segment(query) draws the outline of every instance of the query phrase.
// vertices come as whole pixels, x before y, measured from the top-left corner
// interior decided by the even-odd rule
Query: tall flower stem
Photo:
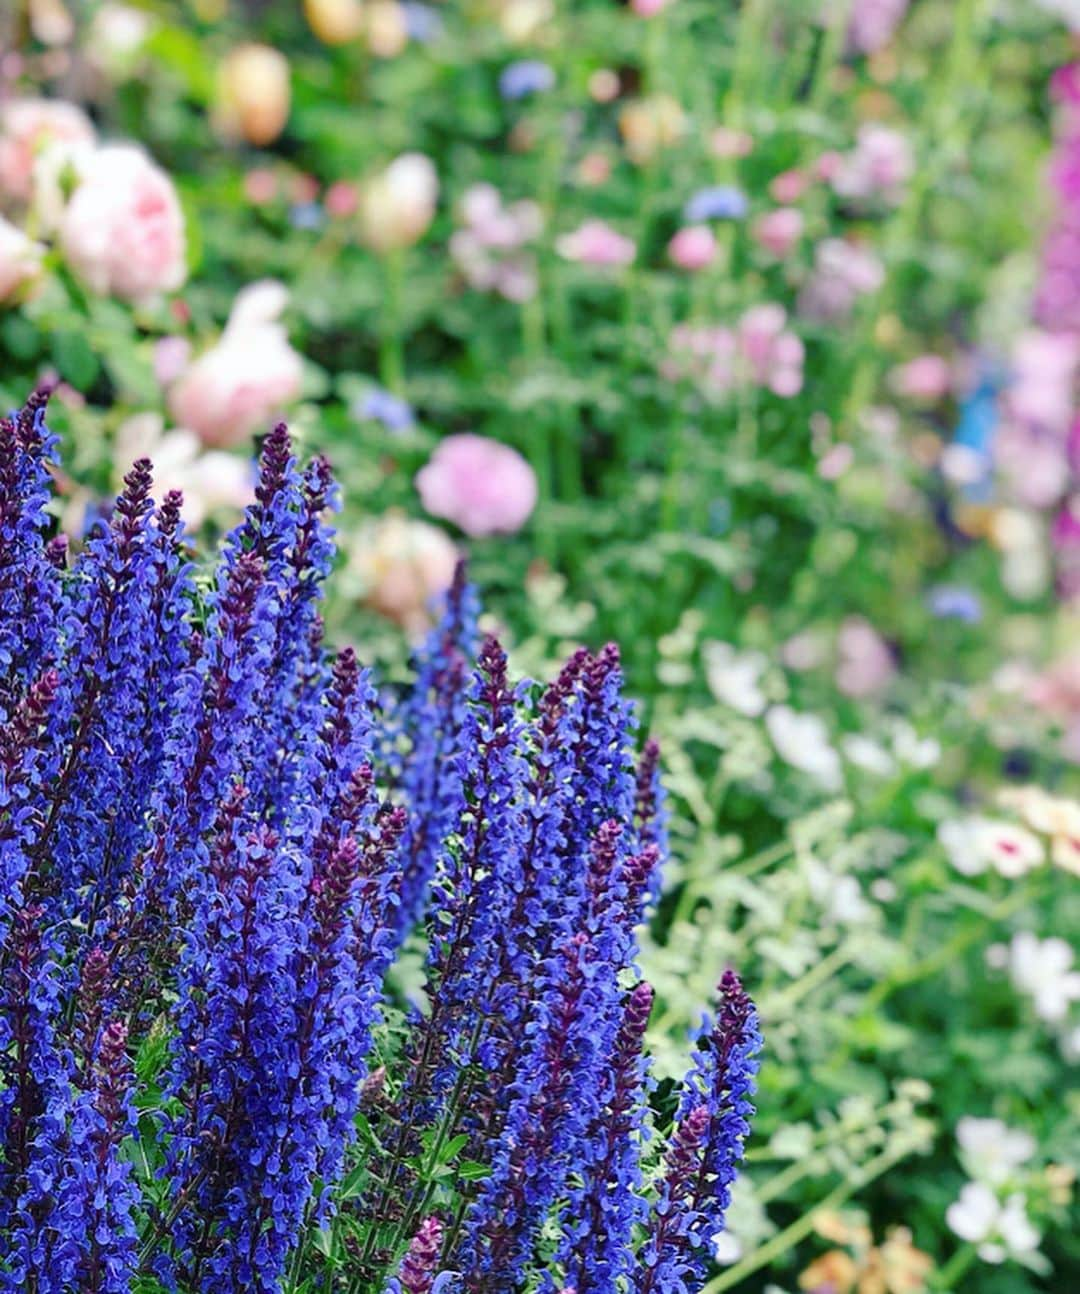
[[[379,364],[380,380],[386,389],[400,396],[405,392],[404,326],[403,309],[406,262],[406,250],[395,247],[388,252],[383,263],[385,291],[383,318],[379,341]]]

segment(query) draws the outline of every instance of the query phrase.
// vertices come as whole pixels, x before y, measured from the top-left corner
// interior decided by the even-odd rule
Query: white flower
[[[939,826],[937,835],[953,866],[964,875],[979,875],[990,866],[1001,875],[1010,879],[1021,877],[1045,860],[1044,846],[1031,832],[1002,820],[972,817],[945,821]]]
[[[962,1239],[977,1245],[979,1256],[986,1262],[1000,1264],[1010,1257],[1019,1257],[1033,1253],[1038,1247],[1040,1236],[1027,1216],[1025,1196],[1018,1194],[1010,1195],[1003,1204],[989,1187],[980,1182],[969,1182],[962,1189],[959,1198],[946,1210],[946,1221],[951,1230]]]
[[[896,762],[883,745],[863,734],[849,734],[842,739],[841,746],[844,754],[851,763],[862,770],[876,776],[887,777],[896,771]]]
[[[849,875],[837,875],[816,858],[808,857],[803,862],[810,894],[822,907],[827,920],[841,924],[854,924],[865,918],[870,908],[856,879]]]
[[[742,714],[755,717],[764,712],[767,702],[759,684],[769,661],[762,652],[739,652],[728,642],[710,641],[703,644],[702,649],[707,684],[716,699]]]
[[[1053,937],[1041,941],[1032,932],[1019,932],[1013,938],[1010,950],[1010,973],[1014,987],[1032,998],[1035,1011],[1040,1018],[1049,1022],[1061,1022],[1066,1016],[1072,1001],[1080,1000],[1080,972],[1072,970],[1074,951],[1064,939]]]
[[[842,785],[841,764],[837,751],[830,745],[827,726],[819,716],[797,712],[786,705],[770,707],[765,716],[765,725],[780,758],[792,766],[810,775],[830,791],[838,790]]]
[[[965,1166],[972,1177],[983,1183],[995,1186],[1003,1185],[1013,1174],[1017,1168],[1031,1158],[1037,1148],[1034,1138],[1024,1130],[1010,1128],[1001,1120],[994,1118],[978,1118],[969,1116],[961,1119],[956,1126],[956,1136]]]
[[[897,758],[901,763],[917,770],[928,769],[937,765],[941,755],[941,745],[935,738],[930,737],[920,738],[915,729],[904,720],[898,720],[893,727],[893,748]]]

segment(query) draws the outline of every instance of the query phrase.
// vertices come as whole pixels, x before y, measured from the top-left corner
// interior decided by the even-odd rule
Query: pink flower
[[[754,221],[751,232],[754,239],[763,249],[778,259],[785,258],[801,238],[805,224],[802,212],[792,207],[781,207],[761,215]]]
[[[869,697],[881,691],[895,675],[895,663],[888,645],[867,620],[857,615],[847,618],[841,625],[837,643],[839,659],[835,674],[837,686],[847,696],[859,698]]]
[[[648,18],[656,16],[671,4],[674,0],[631,0],[631,9],[639,17]]]
[[[678,230],[668,245],[668,254],[673,263],[684,270],[693,271],[704,269],[714,261],[717,249],[716,237],[708,225],[691,225]]]
[[[934,354],[923,354],[892,370],[891,384],[898,394],[909,399],[924,403],[935,403],[948,394],[952,381],[952,370],[947,360]]]
[[[532,468],[519,453],[498,441],[472,434],[461,434],[448,437],[440,443],[427,465],[417,473],[416,482],[425,509],[433,515],[450,520],[471,536],[513,533],[520,529],[534,509],[537,499],[537,482]]]
[[[856,0],[850,11],[847,38],[849,48],[859,53],[866,54],[874,53],[889,42],[908,8],[909,0]]]
[[[75,105],[64,101],[28,98],[12,100],[0,107],[0,194],[21,202],[29,201],[32,193],[34,164],[37,157],[53,144],[92,145],[95,139],[94,129],[88,117]]]
[[[41,275],[44,246],[31,239],[19,228],[0,216],[0,303],[21,299]]]
[[[842,197],[862,201],[877,197],[890,204],[899,203],[903,188],[913,172],[914,162],[908,141],[900,132],[878,124],[869,123],[860,127],[855,148],[844,160],[832,180],[834,191]]]
[[[326,193],[324,203],[327,212],[331,217],[343,218],[354,214],[358,207],[359,201],[359,190],[357,185],[347,181],[336,181],[329,186]]]
[[[556,250],[565,259],[595,266],[623,266],[631,263],[636,255],[636,245],[632,240],[620,234],[602,220],[588,220],[572,233],[563,235],[556,240]]]
[[[779,174],[770,182],[769,192],[775,201],[785,206],[797,202],[806,191],[809,185],[809,178],[803,171],[792,169]]]
[[[276,413],[299,396],[302,380],[302,357],[289,345],[286,332],[278,320],[289,298],[282,284],[268,280],[248,286],[237,297],[224,332],[216,345],[199,357],[173,386],[169,394],[169,409],[178,424],[196,432],[205,445],[228,446],[240,443],[257,428],[267,424]]]
[[[725,160],[749,155],[753,149],[753,137],[747,132],[723,126],[715,128],[709,139],[709,148],[713,156]]]
[[[186,276],[184,224],[180,206],[171,179],[135,146],[116,145],[101,148],[80,159],[78,183],[61,217],[59,231],[61,250],[72,269],[96,294],[113,295],[135,303],[146,303],[181,286]]]

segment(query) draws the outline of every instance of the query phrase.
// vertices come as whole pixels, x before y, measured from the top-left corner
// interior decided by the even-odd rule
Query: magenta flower
[[[605,222],[601,220],[588,220],[576,230],[557,239],[556,250],[564,259],[594,266],[623,266],[632,263],[636,255],[636,246],[634,241],[620,234]]]
[[[514,533],[522,527],[537,503],[537,484],[534,470],[518,452],[495,440],[472,434],[448,436],[437,448],[427,465],[417,473],[416,482],[424,507],[432,515],[450,520],[472,537]]]

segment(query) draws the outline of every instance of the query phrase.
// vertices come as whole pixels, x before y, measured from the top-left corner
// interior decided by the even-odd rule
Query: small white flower
[[[1074,951],[1066,941],[1057,937],[1041,940],[1030,932],[1019,932],[1013,938],[1010,950],[1010,975],[1015,988],[1032,998],[1035,1011],[1040,1018],[1049,1022],[1060,1022],[1067,1016],[1071,1002],[1080,1000],[1080,972],[1072,970]]]
[[[768,658],[760,651],[740,652],[728,642],[710,641],[703,644],[702,650],[707,685],[717,700],[742,714],[752,717],[760,716],[768,703],[759,685],[768,664]]]
[[[843,752],[849,762],[864,771],[880,777],[890,776],[896,769],[896,762],[883,745],[862,734],[849,734],[843,738],[841,744]]]
[[[1006,821],[979,817],[946,820],[938,826],[937,837],[954,867],[964,875],[979,875],[990,867],[1004,877],[1011,879],[1019,878],[1044,861],[1045,851],[1041,841],[1029,831]]]
[[[1031,1158],[1037,1148],[1034,1138],[1024,1130],[1010,1128],[1001,1120],[994,1118],[979,1118],[967,1116],[961,1119],[956,1126],[956,1136],[964,1164],[971,1176],[980,1182],[995,1186],[1003,1185],[1013,1174],[1017,1168]]]
[[[1034,1253],[1041,1237],[1026,1214],[1026,1198],[1020,1194],[1010,1195],[1003,1204],[989,1187],[980,1182],[969,1182],[962,1188],[959,1198],[946,1210],[946,1221],[951,1230],[962,1239],[977,1245],[979,1256],[988,1263],[999,1264],[1010,1258],[1018,1258]]]
[[[770,707],[765,717],[766,728],[780,758],[793,767],[809,774],[828,790],[835,791],[842,786],[841,764],[839,756],[829,741],[828,728],[818,715],[799,713],[784,704]]]

